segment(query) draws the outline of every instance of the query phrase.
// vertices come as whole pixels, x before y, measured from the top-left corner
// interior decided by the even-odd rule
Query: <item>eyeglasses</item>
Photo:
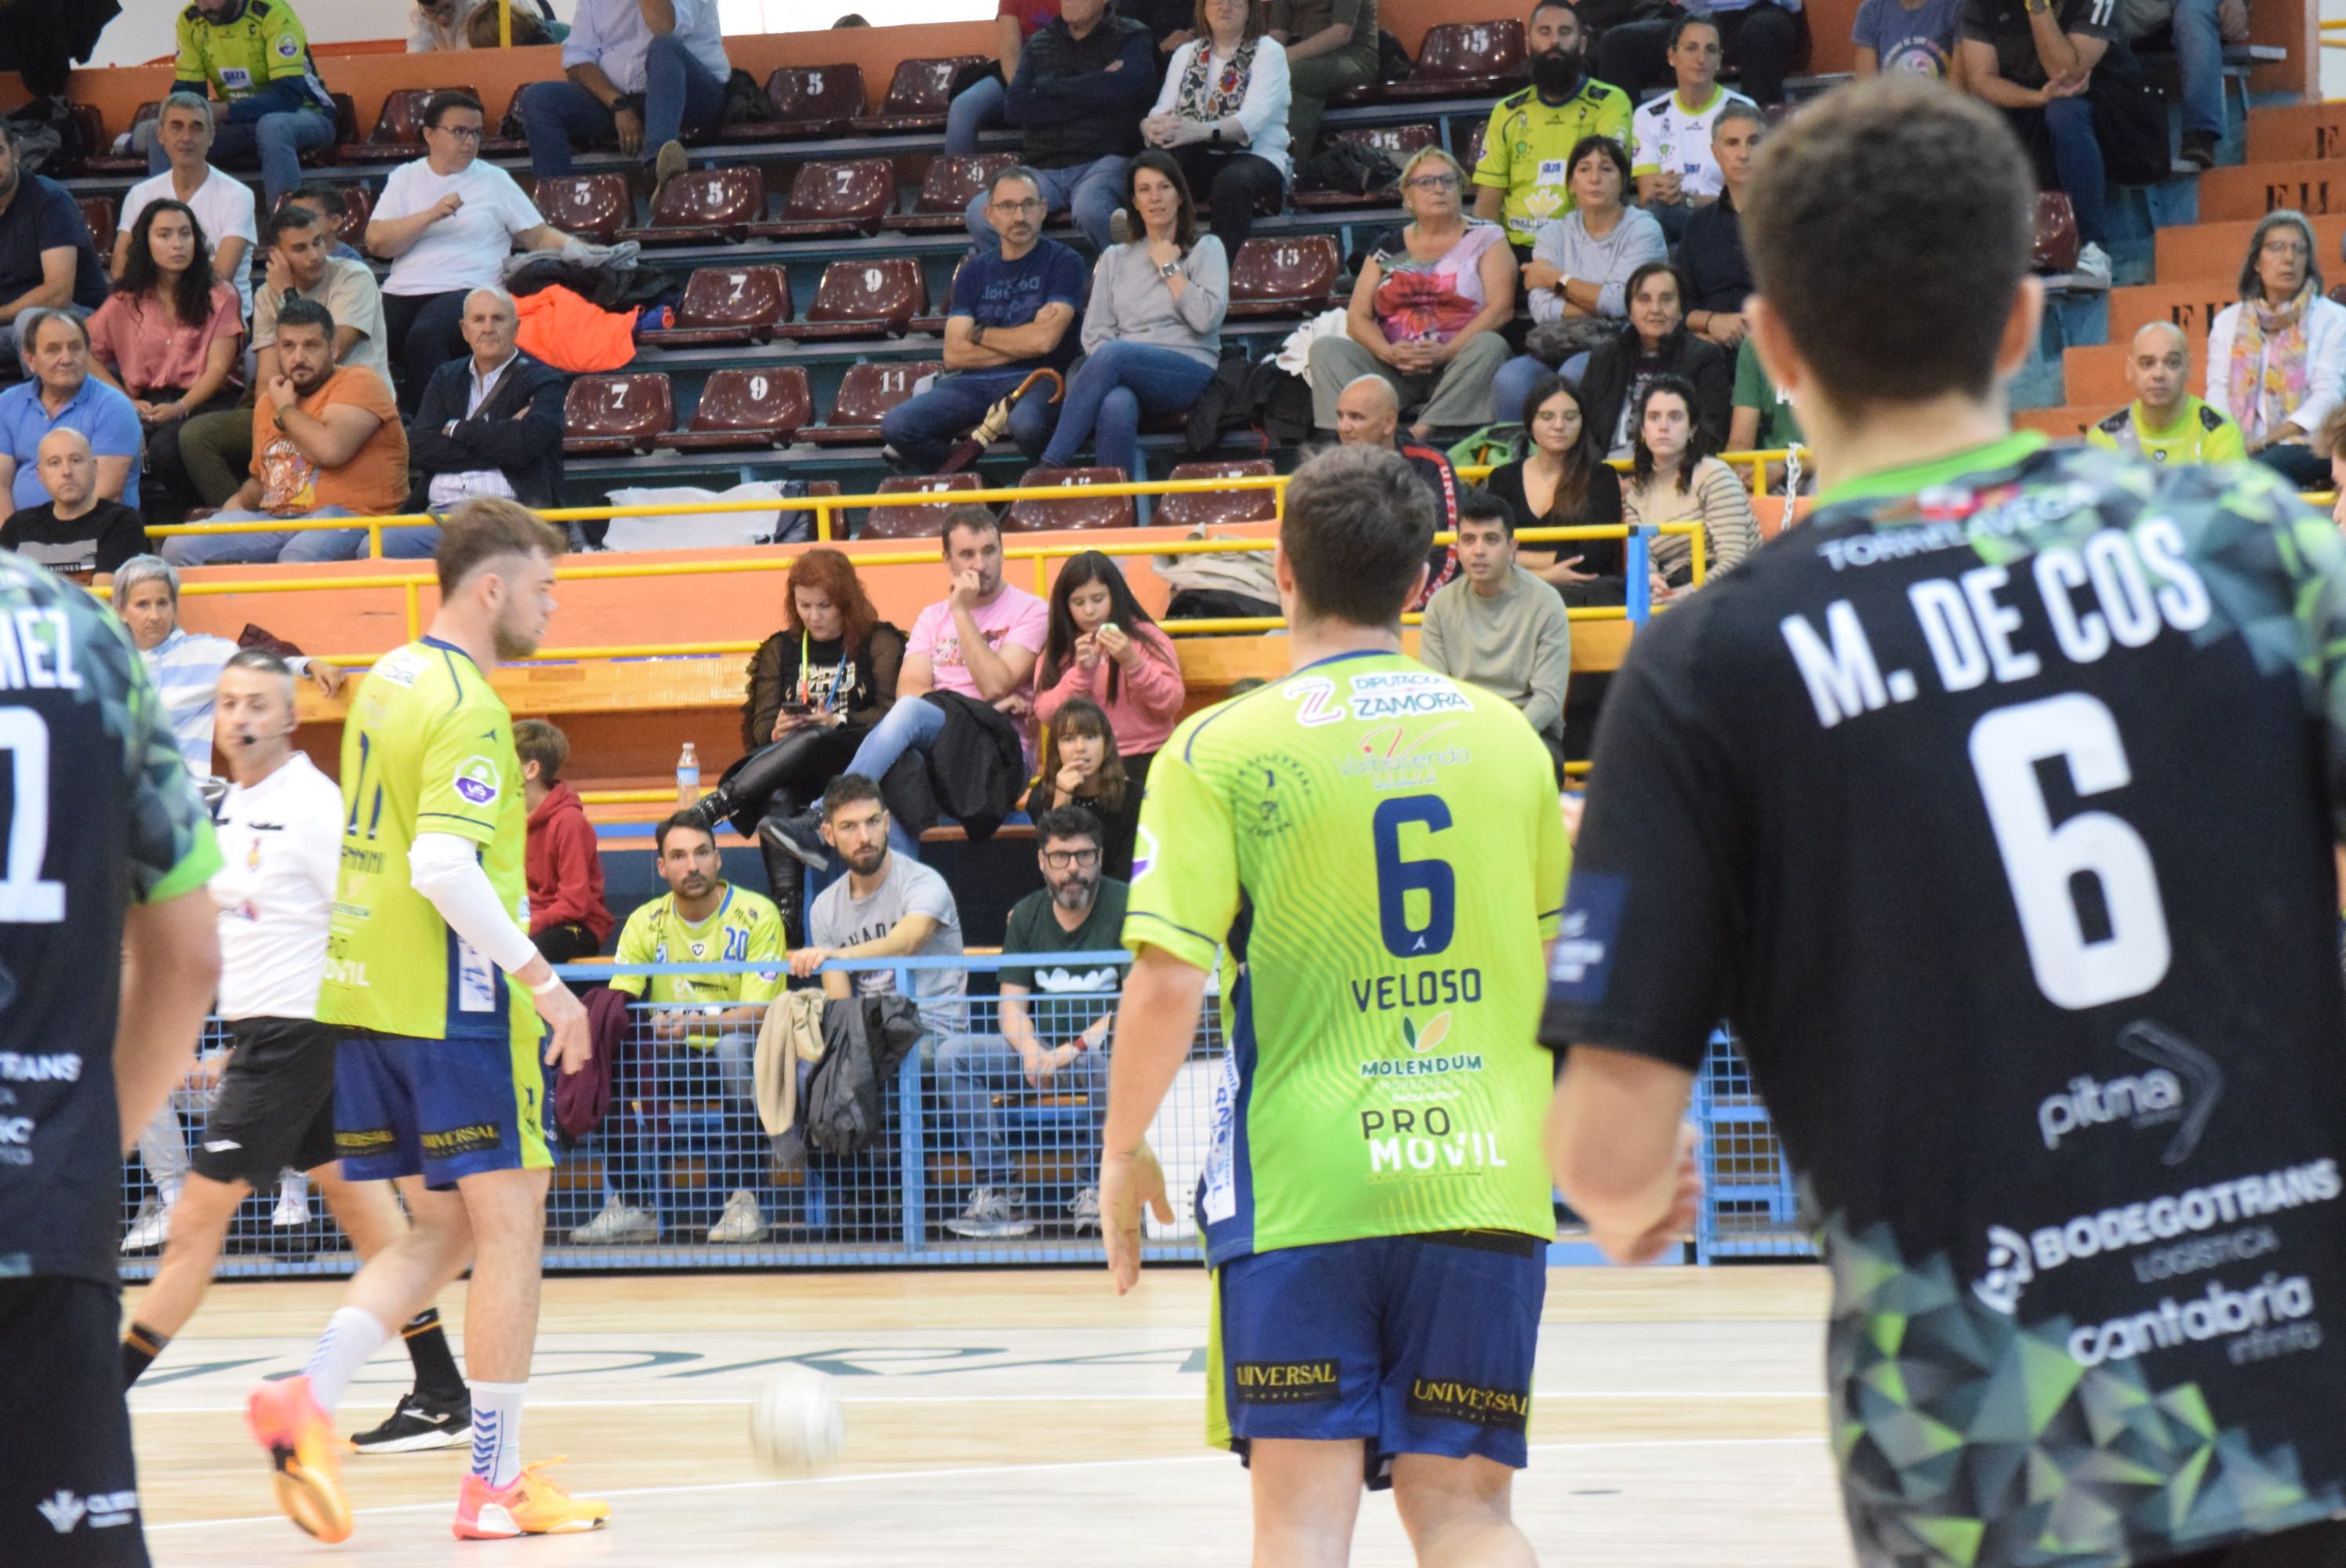
[[[1407,182],[1411,188],[1430,191],[1437,191],[1454,188],[1460,183],[1456,174],[1444,174],[1416,176]]]
[[[2260,249],[2263,253],[2275,255],[2301,256],[2310,253],[2302,239],[2293,236],[2275,236],[2265,240]]]
[[[1044,210],[1046,203],[1040,199],[1029,199],[1016,201],[996,201],[990,204],[990,210],[1010,214]]]
[[[1088,868],[1097,864],[1100,859],[1100,850],[1095,848],[1071,850],[1046,850],[1042,852],[1042,860],[1050,870],[1062,871],[1073,868]]]
[[[426,128],[435,129],[460,141],[478,141],[484,137],[484,127],[480,126],[464,126],[460,127],[440,126]]]

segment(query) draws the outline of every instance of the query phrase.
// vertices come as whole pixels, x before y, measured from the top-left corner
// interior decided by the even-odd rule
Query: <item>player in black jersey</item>
[[[1738,1032],[1831,1267],[1831,1430],[1859,1560],[1869,1568],[2309,1567],[2346,1563],[2346,998],[2336,957],[2333,846],[2346,828],[2346,556],[2336,528],[2251,464],[2165,470],[2010,433],[2002,387],[2037,338],[2028,160],[1996,116],[1938,86],[1881,79],[1808,106],[1762,151],[1744,215],[1755,344],[1772,382],[1797,402],[1825,484],[1815,514],[1641,631],[1607,700],[1542,1038],[1566,1054],[1547,1138],[1559,1185],[1615,1257],[1649,1257],[1683,1228],[1695,1183],[1681,1119],[1708,1036],[1722,1017]]]
[[[139,1568],[146,1563],[129,1427],[119,1372],[117,1239],[121,1157],[189,1063],[219,972],[214,915],[206,883],[219,864],[208,818],[186,772],[159,699],[123,627],[83,591],[13,554],[0,552],[0,1563],[14,1568]]]

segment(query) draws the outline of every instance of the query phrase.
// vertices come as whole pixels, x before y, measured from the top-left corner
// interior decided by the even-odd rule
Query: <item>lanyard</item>
[[[824,704],[825,712],[840,707],[841,689],[845,678],[849,657],[842,636],[842,651],[835,669],[833,678]],[[810,703],[811,690],[809,671],[811,647],[809,634],[801,627],[801,657],[799,697],[802,705]]]

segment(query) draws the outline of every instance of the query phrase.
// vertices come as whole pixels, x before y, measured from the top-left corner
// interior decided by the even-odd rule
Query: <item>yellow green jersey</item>
[[[475,1035],[536,1040],[540,1031],[532,1003],[487,957],[452,931],[435,907],[413,887],[408,856],[419,834],[452,834],[479,845],[481,864],[500,903],[526,930],[526,809],[509,712],[469,656],[452,645],[428,637],[389,653],[366,675],[346,718],[340,761],[345,821],[319,1021],[392,1035],[434,1039]]]
[[[185,7],[177,21],[175,82],[204,82],[222,99],[231,103],[250,97],[280,81],[293,81],[318,107],[330,114],[335,112],[332,96],[318,76],[301,22],[285,0],[249,0],[240,14],[230,20],[213,22],[193,5]]]
[[[1629,98],[1617,88],[1589,78],[1575,95],[1559,105],[1547,105],[1531,87],[1502,98],[1494,106],[1486,125],[1481,155],[1472,176],[1474,186],[1504,190],[1503,215],[1511,243],[1520,249],[1534,245],[1540,223],[1566,216],[1576,205],[1568,185],[1568,158],[1573,148],[1586,136],[1606,135],[1627,148],[1631,134],[1632,107]]]
[[[2173,423],[2163,429],[2151,429],[2145,406],[2136,401],[2087,430],[2086,443],[2165,466],[2243,461],[2246,456],[2244,437],[2238,424],[2197,397],[2183,397]]]
[[[1260,1251],[1376,1237],[1477,1229],[1553,1235],[1550,1181],[1539,1144],[1554,1063],[1535,1043],[1544,993],[1543,942],[1556,934],[1569,859],[1549,752],[1512,704],[1399,655],[1366,652],[1315,662],[1280,682],[1196,714],[1178,728],[1151,766],[1123,941],[1209,970],[1222,943],[1244,964],[1227,1003],[1229,1035],[1210,1149],[1197,1199],[1210,1266]]]
[[[609,981],[610,988],[657,1004],[731,1004],[769,1003],[782,991],[787,957],[783,929],[777,906],[767,897],[728,883],[719,906],[699,922],[688,922],[677,911],[672,891],[638,907],[623,926],[615,955],[618,963],[668,964],[704,961],[727,963],[773,961],[774,970],[704,974],[617,974]],[[716,1043],[713,1031],[688,1037],[688,1044],[707,1048]]]

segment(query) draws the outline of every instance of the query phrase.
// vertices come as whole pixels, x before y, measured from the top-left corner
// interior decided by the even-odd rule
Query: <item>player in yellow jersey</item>
[[[474,1413],[473,1462],[461,1489],[454,1531],[463,1539],[592,1530],[608,1516],[607,1504],[572,1498],[519,1458],[521,1412],[537,1322],[540,1255],[549,1171],[537,1044],[549,1030],[544,1062],[573,1072],[590,1055],[585,1011],[526,937],[524,794],[509,714],[486,678],[495,661],[534,652],[554,609],[554,570],[565,536],[515,502],[469,501],[446,516],[435,554],[442,604],[426,637],[388,654],[369,672],[346,720],[340,776],[345,822],[319,1021],[339,1027],[336,1147],[351,1181],[421,1175],[427,1189],[409,1232],[362,1266],[300,1376],[262,1386],[249,1401],[253,1435],[272,1454],[279,1503],[301,1528],[331,1543],[352,1532],[330,1416],[358,1368],[431,1298],[471,1265],[464,1340]]]

